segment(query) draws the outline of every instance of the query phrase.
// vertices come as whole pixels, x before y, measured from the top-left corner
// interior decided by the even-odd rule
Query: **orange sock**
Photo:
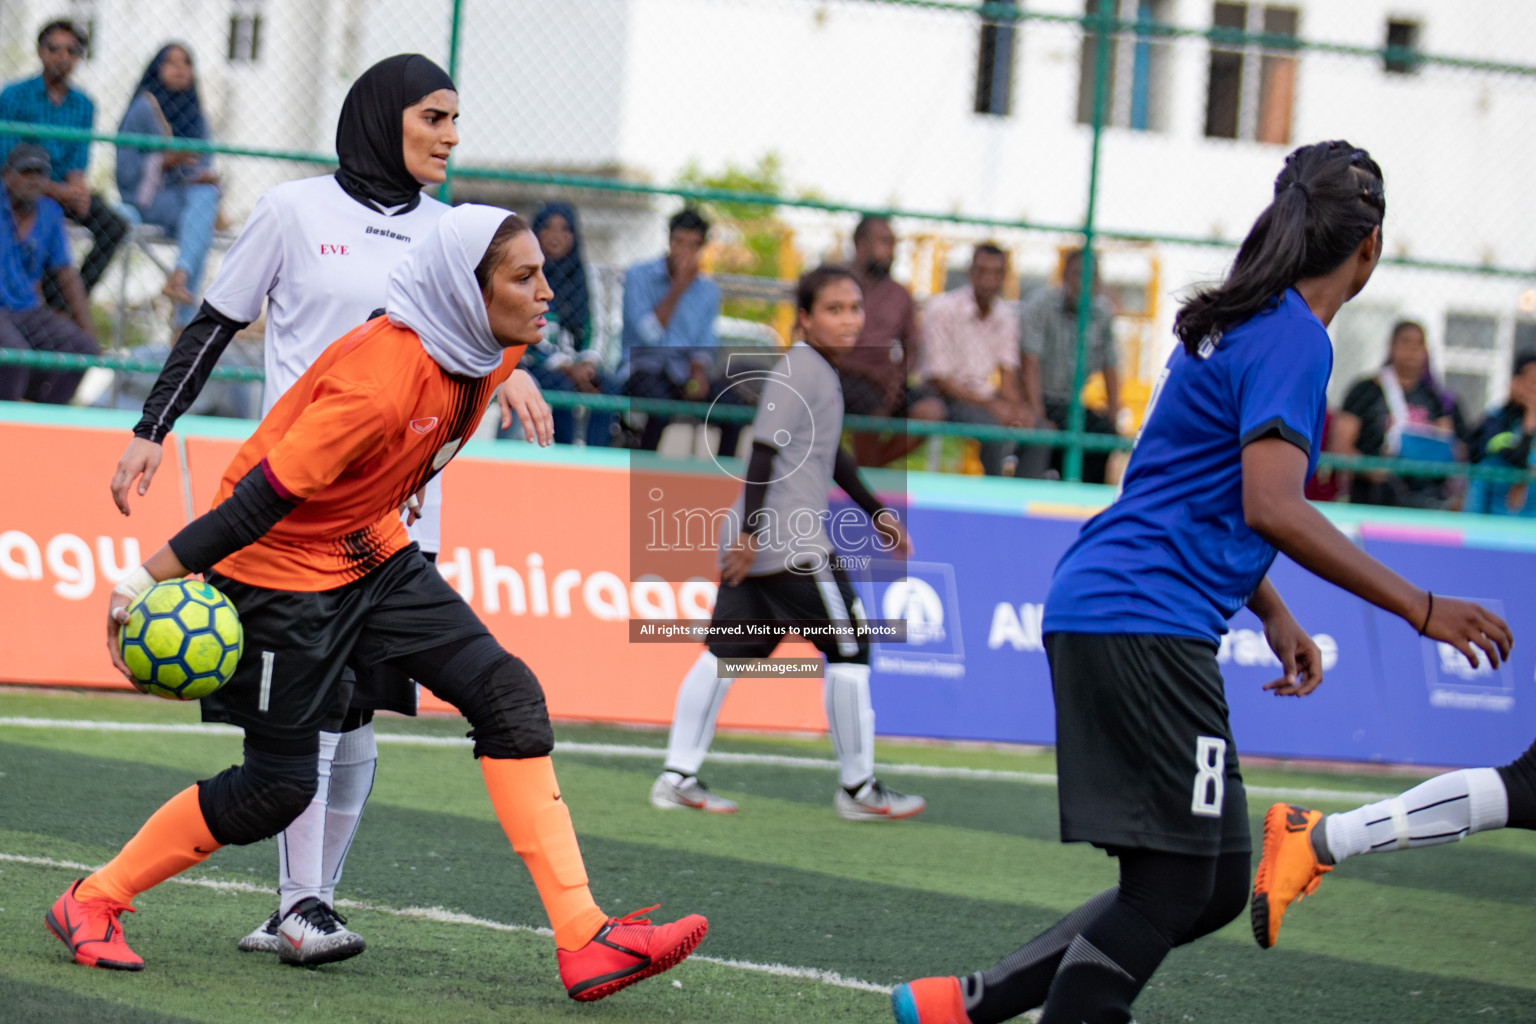
[[[608,920],[591,896],[587,877],[567,805],[562,801],[550,758],[513,759],[482,758],[480,764],[496,815],[515,850],[527,866],[546,909],[559,948],[574,952],[586,945]]]
[[[106,866],[86,878],[76,890],[77,899],[107,898],[128,905],[140,893],[201,862],[220,847],[209,831],[199,806],[198,787],[194,785],[179,793],[153,814],[138,832]]]

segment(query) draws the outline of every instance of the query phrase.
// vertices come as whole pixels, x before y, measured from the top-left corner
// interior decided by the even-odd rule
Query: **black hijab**
[[[142,75],[136,93],[147,92],[155,99],[174,136],[187,138],[204,139],[208,137],[206,122],[200,107],[195,75],[191,85],[183,92],[173,92],[162,83],[159,76],[161,66],[172,49],[180,49],[191,63],[190,49],[178,43],[169,43],[159,50]]]
[[[402,54],[386,58],[366,70],[351,87],[345,99],[338,122],[336,144],[340,167],[334,174],[342,189],[362,204],[380,209],[404,205],[403,213],[418,205],[422,186],[406,168],[403,156],[402,112],[438,89],[457,90],[447,73],[421,54]]]
[[[533,220],[532,229],[536,237],[554,216],[563,217],[573,235],[573,245],[569,254],[559,260],[547,258],[544,267],[546,280],[554,294],[552,303],[560,327],[569,331],[578,350],[584,348],[589,320],[589,295],[583,258],[581,238],[574,207],[565,202],[550,201],[543,206]]]

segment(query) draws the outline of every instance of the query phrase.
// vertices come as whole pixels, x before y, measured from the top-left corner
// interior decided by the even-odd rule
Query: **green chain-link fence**
[[[731,329],[785,328],[784,286],[801,268],[848,255],[852,226],[864,212],[890,215],[900,238],[895,273],[920,299],[962,283],[972,244],[994,239],[1012,255],[1011,298],[1059,285],[1064,251],[1086,244],[1093,255],[1080,271],[1114,307],[1122,438],[1082,434],[1085,407],[1106,405],[1104,384],[1085,358],[1056,372],[1071,404],[1061,432],[1005,435],[1066,445],[1065,476],[1076,478],[1084,451],[1124,446],[1172,340],[1169,329],[1180,293],[1219,275],[1268,194],[1283,155],[1299,143],[1342,136],[1373,151],[1387,174],[1386,258],[1369,288],[1336,319],[1335,404],[1355,379],[1378,371],[1393,322],[1409,317],[1425,324],[1435,371],[1471,421],[1506,398],[1513,354],[1536,340],[1536,242],[1524,226],[1536,212],[1524,180],[1525,127],[1536,112],[1536,8],[1445,1],[1418,5],[1411,16],[1386,3],[1312,0],[1280,4],[1161,0],[1027,0],[979,5],[918,0],[330,0],[236,0],[210,4],[163,0],[40,3],[0,3],[0,69],[9,79],[36,73],[35,31],[53,15],[81,20],[92,38],[73,80],[97,100],[96,131],[53,130],[51,138],[93,140],[90,184],[113,199],[113,145],[151,144],[114,133],[148,59],[168,40],[192,51],[213,142],[180,146],[216,152],[226,218],[235,229],[263,189],[328,166],[336,113],[348,84],[370,63],[393,52],[420,51],[450,68],[461,90],[461,140],[446,193],[530,210],[553,198],[576,204],[594,277],[598,341],[616,354],[622,266],[662,251],[665,216],[688,201],[715,213],[712,268],[727,290]],[[97,290],[96,303],[133,326],[118,338],[166,343],[156,266],[130,252],[117,286]],[[1004,436],[991,428],[910,426],[911,432]],[[1079,354],[1084,348],[1089,289],[1079,287]],[[1444,475],[1466,470],[1435,465],[1398,468]],[[31,131],[5,122],[0,134]]]

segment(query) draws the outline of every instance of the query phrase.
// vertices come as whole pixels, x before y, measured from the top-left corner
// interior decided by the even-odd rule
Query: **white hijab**
[[[391,323],[416,331],[427,353],[447,372],[470,377],[486,377],[501,364],[504,351],[491,332],[485,301],[474,272],[490,245],[492,237],[511,211],[487,205],[468,204],[455,207],[442,216],[434,230],[408,252],[389,277],[386,298],[386,313]]]
[[[1404,428],[1411,422],[1411,415],[1406,400],[1405,393],[1395,370],[1390,363],[1380,369],[1377,380],[1389,409],[1390,422],[1384,438],[1381,455],[1396,456],[1401,452]]]

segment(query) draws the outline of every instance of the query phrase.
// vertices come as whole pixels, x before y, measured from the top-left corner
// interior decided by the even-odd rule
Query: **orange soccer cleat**
[[[1262,856],[1255,878],[1250,914],[1254,937],[1262,948],[1270,948],[1276,944],[1283,916],[1290,904],[1315,891],[1321,883],[1322,875],[1333,870],[1332,866],[1319,863],[1312,845],[1312,831],[1323,821],[1324,813],[1278,802],[1270,807],[1264,818]]]
[[[650,907],[618,918],[611,918],[586,945],[576,952],[556,949],[560,975],[571,999],[594,1002],[637,982],[670,969],[691,954],[708,932],[708,921],[701,915],[689,915],[673,923],[657,926],[639,915],[658,908]]]
[[[923,978],[897,986],[892,993],[892,1007],[897,1024],[972,1024],[965,1010],[959,979],[952,976]]]
[[[69,949],[75,961],[82,965],[117,970],[138,971],[143,969],[144,961],[127,946],[121,929],[120,916],[123,912],[135,912],[132,906],[109,899],[78,900],[74,895],[82,880],[76,880],[59,898],[45,916],[45,924]]]

